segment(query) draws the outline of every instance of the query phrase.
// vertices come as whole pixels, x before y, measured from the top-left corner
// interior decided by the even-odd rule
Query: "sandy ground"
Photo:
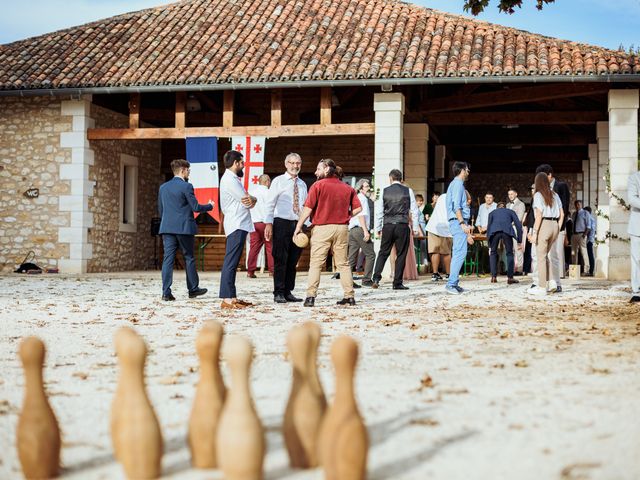
[[[316,308],[307,310],[297,303],[278,307],[272,302],[270,277],[251,280],[238,274],[240,296],[260,303],[252,310],[221,313],[215,293],[191,301],[187,298],[182,271],[176,274],[175,302],[160,301],[160,272],[78,276],[0,276],[0,478],[20,477],[14,435],[25,384],[16,353],[21,336],[38,335],[48,344],[45,375],[49,396],[63,432],[64,478],[89,479],[123,478],[122,469],[113,461],[109,432],[109,410],[116,383],[116,359],[113,352],[113,334],[120,325],[134,326],[151,347],[146,369],[149,394],[160,419],[165,441],[164,476],[179,479],[222,479],[220,472],[191,470],[185,441],[187,422],[199,371],[193,341],[204,319],[222,320],[228,334],[246,334],[256,347],[251,384],[259,413],[267,432],[266,479],[322,479],[322,471],[291,471],[279,429],[290,386],[290,367],[285,358],[285,336],[291,325],[312,318],[323,326],[319,372],[329,398],[333,392],[333,378],[328,353],[333,337],[347,333],[360,341],[361,353],[356,380],[358,400],[369,431],[371,445],[368,465],[369,479],[640,479],[640,309],[630,303],[627,285],[588,279],[565,283],[564,293],[533,301],[524,295],[529,279],[517,286],[489,283],[488,279],[462,279],[469,292],[459,297],[445,295],[442,284],[434,285],[426,279],[409,283],[410,291],[392,291],[388,283],[378,290],[356,290],[357,307],[337,308],[334,301],[342,297],[338,281],[323,276]],[[219,274],[201,274],[201,285],[217,291]],[[302,297],[307,276],[301,274],[297,294]]]

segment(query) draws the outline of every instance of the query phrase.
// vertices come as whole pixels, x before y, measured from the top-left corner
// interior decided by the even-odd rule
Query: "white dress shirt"
[[[220,181],[219,193],[220,195],[220,207],[224,215],[224,219],[223,223],[226,237],[238,230],[243,230],[249,232],[255,231],[251,217],[250,209],[241,204],[241,199],[248,194],[245,190],[239,177],[230,170],[226,169]]]
[[[275,178],[274,178],[269,189],[269,193],[267,198],[264,223],[273,223],[274,217],[289,220],[298,220],[299,214],[294,213],[293,206],[294,182],[298,183],[298,191],[299,211],[301,214],[307,195],[307,185],[298,177],[293,177],[287,172]]]
[[[348,225],[348,229],[350,230],[355,227],[361,227],[358,217],[365,217],[365,225],[368,226],[370,219],[370,212],[369,207],[368,200],[364,193],[361,192],[357,195],[363,209],[355,216],[351,218]]]
[[[431,233],[440,237],[452,237],[449,228],[449,224],[446,203],[446,193],[440,195],[432,212],[426,226],[426,230]]]
[[[398,181],[394,181],[391,185],[385,186],[376,202],[375,209],[375,232],[380,232],[383,226],[384,212],[383,191],[388,187],[396,183],[402,183]],[[411,224],[413,231],[419,231],[419,219],[420,211],[415,200],[415,195],[413,191],[410,187],[406,187],[409,189],[410,202]]]
[[[480,205],[477,218],[475,224],[478,227],[486,228],[488,225],[488,218],[489,214],[497,208],[497,205],[494,201],[490,206],[485,203]]]
[[[257,202],[254,208],[250,209],[251,218],[253,223],[264,222],[266,214],[266,204],[268,199],[269,189],[267,186],[258,184],[251,188],[251,195],[257,199]]]

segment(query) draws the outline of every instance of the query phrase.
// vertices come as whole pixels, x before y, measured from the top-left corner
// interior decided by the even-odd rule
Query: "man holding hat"
[[[294,239],[301,231],[304,223],[311,215],[314,226],[311,237],[311,249],[307,295],[304,303],[305,307],[313,307],[320,282],[321,267],[325,264],[329,251],[332,251],[336,266],[340,273],[340,279],[344,294],[344,298],[336,303],[340,305],[355,305],[353,282],[351,270],[347,257],[348,247],[348,224],[351,217],[357,215],[362,209],[356,191],[337,177],[335,161],[329,159],[322,159],[318,164],[315,174],[318,179],[311,187],[293,235]],[[362,228],[366,229],[365,219],[361,215],[360,220]]]

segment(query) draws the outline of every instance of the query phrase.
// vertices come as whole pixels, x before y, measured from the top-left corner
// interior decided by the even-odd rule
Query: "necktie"
[[[293,211],[297,216],[300,212],[299,203],[299,191],[297,181],[297,177],[293,179],[294,183],[293,192]]]

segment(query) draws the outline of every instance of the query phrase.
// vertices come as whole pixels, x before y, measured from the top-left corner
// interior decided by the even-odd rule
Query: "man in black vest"
[[[381,239],[380,250],[375,265],[372,288],[378,288],[382,275],[382,271],[391,251],[393,245],[395,245],[397,255],[394,274],[393,289],[398,290],[404,290],[409,289],[403,283],[403,274],[410,241],[411,229],[417,236],[419,227],[417,213],[418,209],[413,191],[408,187],[402,184],[402,173],[396,169],[392,169],[389,174],[390,185],[384,188],[375,210],[375,231]],[[410,211],[412,215],[412,230],[409,226]]]

